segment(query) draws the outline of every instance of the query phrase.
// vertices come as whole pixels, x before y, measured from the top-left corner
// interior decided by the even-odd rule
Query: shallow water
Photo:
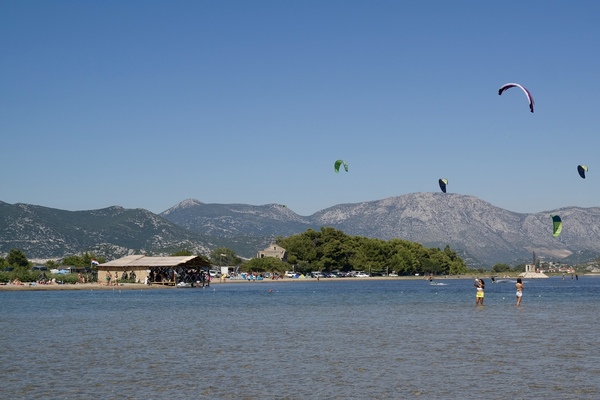
[[[285,399],[325,398],[330,399],[374,398],[473,399],[600,398],[600,352],[596,343],[600,305],[600,277],[582,277],[578,280],[556,278],[526,281],[522,307],[515,307],[514,283],[491,284],[487,279],[485,306],[475,307],[475,291],[470,280],[436,280],[447,285],[432,286],[422,280],[362,280],[294,282],[219,284],[208,289],[51,291],[0,292],[0,373],[3,383],[1,398],[22,399],[49,398],[168,399],[217,398],[250,399],[272,398]]]

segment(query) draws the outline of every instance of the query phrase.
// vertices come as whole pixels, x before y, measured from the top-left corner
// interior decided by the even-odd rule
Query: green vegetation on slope
[[[394,271],[401,275],[409,275],[430,273],[437,274],[461,274],[467,271],[465,262],[453,251],[447,245],[442,251],[438,248],[426,248],[420,244],[400,239],[384,240],[347,235],[341,231],[328,227],[317,231],[310,229],[303,233],[285,238],[277,238],[276,243],[287,250],[287,261],[290,265],[294,265],[299,272],[320,271],[332,271],[336,270],[345,271],[355,270],[373,273],[386,273]]]

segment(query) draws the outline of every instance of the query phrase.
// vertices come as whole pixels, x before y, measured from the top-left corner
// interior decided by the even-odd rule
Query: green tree
[[[215,266],[228,266],[239,265],[242,263],[242,259],[236,255],[234,251],[228,248],[224,247],[220,247],[213,249],[210,253],[210,263]]]
[[[29,266],[29,262],[24,252],[19,249],[11,249],[7,255],[6,260],[7,263],[12,266],[19,267],[27,267]]]
[[[77,268],[86,268],[91,266],[93,259],[97,261],[102,264],[106,261],[105,257],[98,257],[93,253],[84,252],[80,255],[74,255],[68,256],[62,259],[61,262],[62,265],[73,266]]]
[[[242,270],[249,272],[276,272],[282,274],[289,269],[289,264],[286,263],[277,258],[273,257],[265,257],[261,258],[254,258],[242,264]]]
[[[460,259],[456,259],[458,260],[451,261],[449,272],[449,274],[454,275],[465,274],[467,271],[466,265],[464,261]]]
[[[316,250],[317,246],[317,237],[321,234],[309,228],[305,233],[298,235],[294,235],[287,238],[277,238],[276,243],[286,249],[288,263],[291,265],[296,265],[301,263],[305,265],[308,265],[316,262],[317,258],[317,254]]]

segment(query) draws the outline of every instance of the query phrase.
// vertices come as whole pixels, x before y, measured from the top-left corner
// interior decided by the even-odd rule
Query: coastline
[[[44,284],[26,283],[21,285],[7,284],[0,285],[0,291],[41,291],[64,290],[159,290],[186,289],[200,289],[198,288],[182,288],[171,285],[157,284],[149,285],[145,285],[141,283],[121,283],[117,286],[106,286],[95,283],[71,284]],[[210,285],[235,284],[241,283],[260,284],[264,284],[268,283],[275,284],[283,282],[321,282],[350,281],[397,280],[418,280],[427,281],[429,277],[417,276],[384,277],[350,278],[287,278],[275,280],[269,279],[258,280],[252,281],[240,279],[229,279],[225,282],[219,282],[217,278]],[[438,278],[434,278],[434,282],[438,282],[446,280],[469,279],[473,279],[479,275],[460,275],[456,276],[449,276]]]

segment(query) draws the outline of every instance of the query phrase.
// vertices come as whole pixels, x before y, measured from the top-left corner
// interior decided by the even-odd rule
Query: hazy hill
[[[269,237],[284,236],[302,232],[309,228],[318,229],[322,226],[329,226],[342,230],[348,234],[385,239],[398,238],[419,242],[425,245],[442,247],[448,244],[474,263],[493,264],[499,262],[513,263],[530,261],[533,253],[554,260],[564,259],[573,253],[595,255],[600,254],[600,208],[568,208],[530,214],[517,213],[499,208],[475,197],[457,194],[431,193],[415,193],[381,200],[352,204],[340,204],[305,217],[279,205],[252,206],[239,204],[204,204],[196,200],[187,200],[162,213],[163,217],[192,231],[229,238],[244,236],[254,236],[263,238],[263,244]],[[560,214],[565,226],[560,237],[552,237],[551,214]]]
[[[187,199],[160,214],[164,218],[193,232],[200,233],[212,237],[213,241],[219,245],[235,250],[239,255],[249,258],[256,256],[258,250],[264,249],[277,236],[287,236],[303,232],[307,229],[315,226],[310,223],[310,219],[298,215],[283,205],[275,204],[262,205],[258,206],[243,204],[206,204],[194,199]]]
[[[188,199],[161,213],[160,216],[176,224],[189,230],[211,236],[232,237],[243,235],[251,235],[268,237],[279,236],[286,236],[304,231],[311,223],[311,219],[300,216],[284,206],[275,204],[257,206],[242,204],[206,204],[194,199]]]

